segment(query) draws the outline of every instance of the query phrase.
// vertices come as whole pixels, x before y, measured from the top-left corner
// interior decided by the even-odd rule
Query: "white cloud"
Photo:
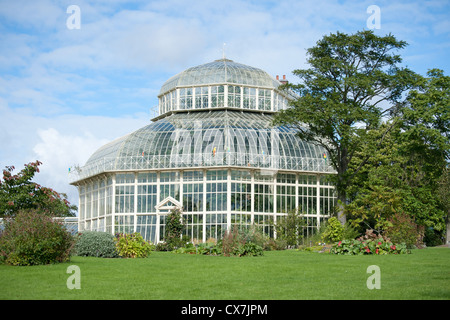
[[[0,97],[0,112],[2,120],[0,127],[0,161],[1,169],[11,165],[15,166],[17,171],[21,170],[24,164],[38,160],[42,162],[40,172],[36,175],[34,180],[47,187],[52,188],[58,192],[67,193],[71,203],[78,204],[78,197],[75,187],[69,185],[68,174],[68,168],[73,165],[84,165],[92,153],[104,144],[140,128],[149,123],[149,117],[142,115],[135,117],[116,118],[104,116],[65,115],[50,118],[35,116],[31,113],[9,108],[5,102]]]
[[[40,173],[36,175],[36,180],[46,186],[50,186],[57,191],[66,193],[69,195],[71,203],[77,203],[77,196],[75,187],[68,187],[68,170],[71,164],[83,164],[89,156],[101,145],[108,141],[99,139],[90,133],[71,135],[62,133],[53,128],[47,129],[38,129],[39,142],[33,148],[33,152],[38,160],[42,162]]]
[[[59,24],[61,18],[64,18],[65,13],[65,9],[49,0],[31,1],[24,1],[17,0],[13,1],[2,1],[1,6],[0,16],[4,20],[9,22],[16,23],[21,27],[36,31],[37,32],[44,32],[52,29]]]

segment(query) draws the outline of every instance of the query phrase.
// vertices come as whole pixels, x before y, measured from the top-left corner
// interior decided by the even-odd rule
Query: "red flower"
[[[338,246],[342,245],[341,244],[341,241],[339,241]]]
[[[377,255],[379,251],[379,250],[377,247],[376,252]]]
[[[378,245],[381,245],[383,243],[379,242],[378,241]]]

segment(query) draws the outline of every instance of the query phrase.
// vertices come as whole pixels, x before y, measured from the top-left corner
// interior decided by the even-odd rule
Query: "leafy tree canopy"
[[[449,207],[448,202],[448,164],[450,148],[449,128],[450,118],[450,78],[444,75],[441,70],[429,70],[427,78],[423,78],[418,88],[410,91],[398,115],[377,129],[370,131],[369,135],[373,141],[381,141],[378,149],[374,150],[367,146],[363,146],[355,155],[355,160],[352,166],[357,167],[370,155],[371,157],[366,166],[361,170],[347,190],[347,194],[351,202],[346,209],[354,223],[363,223],[371,227],[386,227],[385,221],[395,215],[406,213],[414,219],[416,223],[426,227],[426,235],[430,229],[441,237],[445,231],[445,223],[448,218]],[[392,128],[387,133],[386,127]]]
[[[0,218],[14,217],[20,210],[33,209],[39,209],[47,212],[53,216],[61,217],[70,216],[74,216],[77,209],[76,205],[71,205],[67,199],[67,194],[59,193],[50,188],[45,187],[31,181],[35,174],[39,172],[39,167],[42,163],[39,161],[28,163],[18,174],[13,174],[14,166],[7,166],[3,171],[3,179],[0,180]]]
[[[392,35],[381,37],[376,35],[371,31],[361,31],[351,35],[338,32],[325,36],[313,47],[307,50],[309,69],[293,71],[302,81],[298,84],[287,84],[286,89],[297,96],[291,103],[291,108],[281,111],[275,118],[275,124],[297,127],[301,139],[318,144],[327,150],[328,156],[337,173],[333,178],[341,205],[347,202],[346,192],[354,177],[370,158],[370,154],[356,167],[349,169],[354,160],[355,153],[365,146],[376,150],[379,142],[368,139],[369,131],[380,127],[383,117],[396,114],[404,98],[403,94],[420,80],[420,76],[408,69],[399,67],[402,59],[394,52],[405,47],[407,43],[398,40]],[[343,223],[345,218],[341,207],[340,218]]]

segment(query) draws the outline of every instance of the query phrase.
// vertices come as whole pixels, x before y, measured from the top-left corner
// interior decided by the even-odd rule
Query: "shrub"
[[[238,257],[245,256],[262,256],[263,254],[263,248],[260,246],[256,244],[251,242],[247,242],[247,243],[240,245],[236,248],[233,251],[233,255],[240,256]]]
[[[303,229],[305,226],[305,220],[302,214],[294,210],[287,213],[287,215],[278,217],[277,222],[275,226],[277,235],[277,238],[286,242],[287,246],[292,247],[298,246],[303,237]]]
[[[182,213],[180,209],[174,208],[166,217],[166,222],[164,239],[166,243],[169,250],[170,251],[177,247],[181,247],[185,243],[182,238],[182,234],[184,227],[184,221],[183,223]]]
[[[189,242],[184,246],[179,248],[178,248],[172,251],[174,253],[183,253],[194,254],[198,253],[197,247],[195,247],[193,243]],[[158,251],[162,251],[164,250],[160,250]]]
[[[372,229],[367,229],[364,235],[358,238],[357,240],[362,241],[371,240],[375,241],[376,240],[382,240],[386,242],[391,242],[391,240],[387,237],[385,235],[374,233],[376,232]]]
[[[410,252],[407,247],[404,243],[399,244],[395,244],[391,242],[389,238],[384,237],[380,235],[376,235],[372,230],[366,230],[366,234],[358,239],[350,240],[343,240],[336,243],[332,246],[330,252],[335,254],[350,255],[379,254],[377,255],[388,254],[405,254]]]
[[[155,251],[172,251],[174,249],[173,246],[165,242],[158,242],[155,247]]]
[[[428,246],[436,246],[440,245],[444,243],[444,240],[440,233],[436,231],[431,227],[430,227],[425,230],[424,235],[423,242]]]
[[[251,241],[251,233],[249,234],[248,230],[244,229],[234,226],[231,230],[227,230],[219,244],[221,248],[221,252],[226,256],[256,256],[263,255],[263,247]]]
[[[357,240],[342,240],[332,246],[330,252],[335,254],[350,255],[376,254],[380,255],[385,254],[403,254],[410,253],[405,244],[394,244],[390,242],[369,240],[364,242]]]
[[[188,250],[187,248],[188,252],[192,246],[193,253],[205,255],[216,255],[216,254],[221,251],[216,249],[219,248],[213,243],[200,243],[195,246],[192,244],[187,246]]]
[[[345,240],[343,239],[349,240],[354,239],[360,235],[360,233],[355,227],[354,228],[348,220],[344,225],[343,228],[343,235],[342,239]]]
[[[222,254],[221,247],[214,242],[199,243],[195,245],[191,242],[188,242],[182,247],[177,248],[171,251],[174,253],[199,254],[204,255],[220,255]]]
[[[36,210],[28,210],[18,212],[15,218],[6,219],[4,229],[0,238],[0,254],[7,264],[16,265],[34,265],[47,264],[67,261],[70,257],[70,252],[73,245],[73,237],[66,229],[63,224],[54,220],[49,214]]]
[[[322,240],[325,242],[334,242],[339,241],[343,239],[344,232],[344,228],[340,222],[336,217],[330,217],[327,222],[326,227],[322,235]]]
[[[232,226],[231,230],[226,230],[223,236],[223,237],[219,243],[221,245],[223,254],[227,256],[233,255],[236,248],[245,243],[245,241],[241,236],[238,228],[234,226]]]
[[[116,249],[114,236],[110,234],[105,232],[93,231],[85,231],[78,234],[74,248],[74,254],[80,256],[87,256],[109,258],[114,258],[118,257],[118,253]]]
[[[141,258],[146,257],[150,254],[153,247],[150,243],[144,240],[140,233],[136,233],[128,234],[121,233],[116,235],[116,247],[119,255],[126,258]]]
[[[388,227],[385,227],[384,234],[391,239],[391,241],[400,243],[404,243],[410,248],[416,246],[421,246],[423,243],[423,238],[424,230],[423,226],[418,226],[414,221],[412,217],[405,213],[398,213],[391,217],[392,218],[387,219],[388,223]]]
[[[276,239],[268,238],[267,240],[263,242],[262,246],[265,251],[279,250],[283,250],[286,249],[287,245],[287,243],[285,240],[281,239]]]

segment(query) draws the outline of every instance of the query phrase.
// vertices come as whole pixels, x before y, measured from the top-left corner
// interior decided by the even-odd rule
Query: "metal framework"
[[[272,122],[272,115],[226,110],[219,111],[179,113],[172,114],[102,147],[91,156],[84,167],[77,170],[71,170],[70,178],[72,183],[106,171],[129,170],[142,170],[226,166],[246,166],[279,170],[292,170],[333,173],[333,169],[326,160],[326,151],[317,145],[303,141],[297,136],[294,129],[283,127],[273,127]]]
[[[158,96],[160,114],[148,125],[101,147],[91,156],[83,167],[71,168],[70,183],[78,187],[80,196],[79,213],[79,230],[94,230],[112,232],[140,232],[147,240],[158,242],[163,240],[167,202],[182,208],[187,222],[185,233],[189,238],[205,241],[209,238],[220,238],[225,230],[236,224],[241,226],[258,225],[268,236],[277,236],[272,225],[291,210],[299,210],[303,213],[311,230],[318,227],[331,213],[335,202],[334,188],[326,178],[335,172],[328,162],[325,149],[315,144],[301,140],[293,128],[273,125],[273,116],[277,111],[288,107],[289,95],[279,89],[280,83],[262,70],[224,59],[184,70],[164,83]]]

